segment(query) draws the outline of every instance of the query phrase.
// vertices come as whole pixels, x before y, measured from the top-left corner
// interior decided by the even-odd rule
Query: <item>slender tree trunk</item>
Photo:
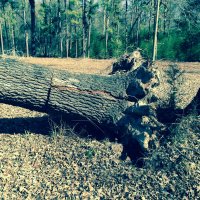
[[[64,0],[64,6],[66,12],[67,4],[67,0]]]
[[[140,34],[139,36],[140,32],[140,17],[139,17],[137,22],[137,26],[136,37],[136,44],[138,48],[139,46]]]
[[[163,21],[164,19],[163,26],[163,30],[165,36],[166,34],[166,27],[167,15],[168,5],[167,7],[167,2],[165,2],[164,9],[164,17]]]
[[[67,59],[69,56],[69,43],[68,36],[69,32],[68,34],[68,29],[67,14],[67,0],[64,0],[65,15],[65,25],[66,29],[65,34],[65,41],[66,55]],[[68,3],[70,3],[69,1]]]
[[[62,26],[61,15],[61,4],[60,0],[57,0],[58,8],[58,12],[57,10],[58,14],[57,12],[58,22],[58,35],[61,31]]]
[[[107,58],[108,54],[108,31],[106,29],[106,34],[105,39],[106,43],[104,44],[106,45],[105,48],[105,58]]]
[[[106,29],[106,8],[104,8],[103,15],[103,35],[105,35]]]
[[[152,16],[152,12],[151,8],[153,5],[153,0],[151,0],[150,5],[149,19],[148,22],[148,39],[150,42],[151,34],[151,24]]]
[[[77,59],[78,55],[78,39],[76,37],[76,45],[75,43],[76,49],[76,55],[75,55]]]
[[[160,4],[160,0],[157,0],[156,11],[155,19],[154,24],[154,36],[153,51],[153,59],[152,57],[153,63],[156,59],[157,55],[157,40],[158,28],[159,14]]]
[[[29,35],[27,30],[25,34],[26,35],[25,37],[26,39],[25,38],[26,42],[26,56],[29,57]]]
[[[105,55],[106,59],[108,55],[108,39],[109,35],[108,31],[109,25],[109,20],[108,15],[106,19],[106,24],[105,37]]]
[[[133,24],[134,14],[132,13],[130,26],[130,30],[134,29],[133,28]],[[134,34],[132,30],[130,33],[131,38],[135,37],[134,36]]]
[[[151,34],[151,12],[150,15],[148,25],[148,40],[150,40]]]
[[[15,25],[11,25],[11,31],[12,45],[12,55],[15,56],[16,56],[16,52],[15,41],[14,26]]]
[[[61,37],[60,42],[60,54],[62,55],[60,55],[62,59],[63,55],[63,37]]]
[[[25,33],[24,31],[25,40],[26,54],[27,57],[29,57],[29,36],[27,28],[26,13],[26,0],[24,0],[24,6],[23,10],[24,8],[23,13],[24,23],[24,27]]]
[[[75,56],[77,59],[78,55],[78,40],[77,31],[77,27],[75,25]]]
[[[47,57],[47,56],[48,52],[47,54],[48,44],[48,31],[46,28],[43,38],[44,36],[44,56]],[[43,0],[43,6],[45,10],[44,11],[44,24],[47,25],[48,24],[47,13],[46,4],[46,0]]]
[[[72,25],[70,23],[70,34],[69,47],[69,53],[72,54],[72,48],[73,44],[72,46],[73,41],[72,34]]]
[[[117,27],[117,36],[120,37],[120,24],[118,20]],[[128,32],[128,27],[127,30]],[[128,36],[128,33],[127,34]]]
[[[66,41],[65,45],[66,51],[66,56],[68,59],[69,55],[69,24],[67,20],[67,6],[70,10],[70,1],[64,0],[65,14],[66,12],[65,16],[65,20],[66,32],[65,31],[66,34],[65,39],[66,37],[65,41]]]
[[[32,56],[35,56],[36,54],[36,39],[35,24],[35,0],[29,0],[30,5],[31,21],[31,52]]]
[[[128,41],[128,18],[127,20],[128,12],[128,0],[126,0],[125,9],[125,50],[127,53]]]
[[[91,43],[91,33],[92,23],[92,19],[90,18],[89,22],[89,26],[88,39],[88,59],[90,57]]]
[[[2,23],[0,20],[0,36],[1,46],[1,50],[3,56],[4,54],[4,47],[3,34],[2,27]]]
[[[5,41],[5,47],[6,45],[7,49],[10,49],[10,44],[8,30],[8,26],[6,20],[4,20],[5,32],[5,37],[6,41],[5,39],[6,43]],[[3,13],[5,13],[5,7],[4,6],[2,7]]]
[[[49,34],[48,41],[49,39],[48,44],[48,56],[52,56],[52,34],[53,36],[52,30],[52,26],[49,26]],[[49,24],[52,24],[52,20],[53,22],[52,17],[52,0],[49,0]]]
[[[63,38],[64,37],[60,36],[60,56],[62,59],[63,55]]]
[[[5,28],[6,40],[6,45],[4,45],[8,48],[6,49],[10,49],[10,43],[9,32],[8,34],[9,27],[6,21],[4,23]]]
[[[66,57],[69,58],[69,27],[67,23],[66,34]]]
[[[63,44],[62,46],[63,40],[61,32],[62,30],[61,31],[62,27],[61,14],[61,4],[60,0],[57,0],[58,9],[57,12],[58,24],[57,37],[59,38],[58,40],[60,44],[57,46],[59,47],[58,52],[60,52],[60,57],[63,57]]]
[[[107,8],[105,5],[104,10],[104,17],[102,18],[104,18],[103,33],[103,34],[105,38],[105,59],[107,57],[108,49],[108,31],[109,17],[107,12]]]
[[[69,29],[68,31],[69,28],[67,24],[66,33],[66,56],[68,59],[69,55]]]
[[[87,41],[87,23],[86,8],[86,0],[82,0],[82,18],[83,34],[83,55],[84,59],[86,57]]]

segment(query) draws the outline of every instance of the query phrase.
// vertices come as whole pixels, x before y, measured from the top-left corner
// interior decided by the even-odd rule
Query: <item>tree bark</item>
[[[45,33],[43,37],[44,37],[44,42],[43,40],[44,44],[44,57],[47,57],[48,53],[48,30],[45,30]],[[47,25],[48,23],[47,9],[46,6],[46,0],[43,0],[42,4],[44,9],[44,24]]]
[[[4,20],[5,33],[6,37],[4,38],[6,38],[5,42],[6,40],[5,45],[7,48],[8,49],[10,49],[10,43],[8,31],[9,30],[8,27],[6,20]],[[3,13],[5,13],[5,7],[4,3],[2,7]]]
[[[128,17],[127,19],[128,13],[128,0],[126,0],[125,7],[125,50],[127,54],[128,42]]]
[[[70,119],[86,119],[90,121],[113,129],[116,134],[127,135],[131,136],[131,140],[137,139],[141,146],[145,149],[149,146],[146,144],[150,141],[150,137],[158,127],[155,123],[155,112],[151,104],[149,93],[155,78],[152,70],[143,64],[135,70],[125,73],[117,73],[113,75],[102,76],[98,75],[77,74],[73,74],[62,70],[58,70],[42,67],[38,65],[25,64],[17,60],[6,58],[4,59],[0,59],[0,103],[6,103],[48,113],[59,113],[64,114],[70,117]],[[144,115],[147,122],[144,121]]]
[[[67,23],[66,32],[66,56],[68,59],[69,55],[69,29],[68,31],[69,28]]]
[[[61,13],[61,4],[60,0],[57,0],[57,6],[58,4],[57,13],[58,22],[57,27],[58,27],[57,30],[57,35],[59,43],[58,46],[58,52],[60,52],[60,56],[62,59],[63,55],[63,43],[62,28]]]
[[[109,16],[107,16],[106,21],[105,35],[105,58],[107,58],[108,54],[108,39],[109,35],[108,31],[109,25]]]
[[[35,25],[35,0],[29,0],[30,5],[31,21],[31,52],[32,56],[35,56],[36,52],[36,46],[35,41],[36,43],[35,36],[36,38]]]
[[[1,20],[0,23],[0,36],[1,46],[1,50],[3,56],[4,54],[4,47],[3,34]]]
[[[160,6],[160,0],[157,0],[156,11],[154,25],[154,38],[153,43],[154,41],[153,46],[153,63],[156,59],[157,55],[157,41],[158,27],[159,14]]]
[[[23,15],[24,29],[25,42],[26,52],[26,56],[29,57],[29,34],[27,28],[26,12],[26,0],[24,0],[23,3]]]
[[[88,58],[90,58],[90,54],[91,44],[91,34],[92,24],[92,20],[90,17],[89,21],[89,25],[88,38]]]
[[[137,24],[136,37],[136,46],[139,47],[140,39],[140,18],[138,18]]]
[[[15,43],[15,38],[14,29],[14,25],[11,25],[11,31],[12,45],[12,55],[15,56],[16,56],[16,51],[15,48],[16,50]]]
[[[87,41],[87,37],[88,33],[87,35],[88,29],[87,15],[86,17],[87,13],[86,8],[86,0],[82,0],[82,18],[83,34],[83,55],[84,59],[86,57]]]
[[[77,31],[77,27],[75,25],[75,56],[77,59],[78,55],[78,40]]]

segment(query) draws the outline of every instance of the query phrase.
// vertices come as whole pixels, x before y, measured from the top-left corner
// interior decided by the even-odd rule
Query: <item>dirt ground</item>
[[[167,98],[167,95],[169,91],[169,86],[167,83],[167,77],[165,72],[168,68],[169,65],[173,64],[177,64],[179,68],[183,71],[182,80],[178,88],[177,95],[178,93],[178,99],[177,106],[181,108],[185,108],[192,100],[200,87],[200,63],[198,62],[176,62],[176,63],[165,61],[160,61],[156,62],[156,67],[157,65],[160,72],[161,78],[161,80],[160,78],[161,84],[156,88],[154,89],[155,93],[162,101]]]
[[[116,60],[112,59],[100,59],[102,60],[95,59],[91,59],[85,58],[87,59],[83,59],[67,58],[69,59],[63,58],[32,58],[18,57],[19,60],[28,64],[39,64],[44,66],[49,67],[56,69],[60,69],[69,71],[70,72],[76,73],[95,74],[100,74],[104,75],[109,73],[111,71],[112,63]]]
[[[51,67],[57,69],[61,69],[66,70],[70,72],[77,73],[96,74],[100,74],[105,75],[109,73],[111,71],[112,65],[116,60],[116,59],[93,59],[85,58],[87,59],[78,58],[80,59],[71,58],[65,59],[67,58],[38,58],[28,57],[30,58],[22,57],[17,57],[19,60],[28,64],[38,64],[43,65],[47,67]],[[200,73],[200,63],[198,62],[179,62],[161,61],[157,61],[156,63],[159,67],[161,69],[165,69],[170,64],[176,63],[182,69],[188,71],[186,72],[195,73]]]

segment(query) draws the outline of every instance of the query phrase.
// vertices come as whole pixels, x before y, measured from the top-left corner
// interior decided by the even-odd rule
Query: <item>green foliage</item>
[[[126,7],[126,1],[114,0],[116,1],[106,0],[97,1],[93,0],[86,0],[86,39],[88,43],[86,49],[92,58],[119,57],[127,51],[130,52],[140,47],[150,59],[152,57],[154,20],[155,6],[152,1],[140,0],[133,1],[127,0],[127,10]],[[36,1],[36,33],[35,37],[38,56],[66,56],[68,51],[69,57],[81,56],[83,52],[83,21],[82,0],[74,0],[66,1],[66,6],[64,1],[50,0],[52,1]],[[179,2],[169,0],[162,3],[160,9],[160,16],[158,32],[158,53],[157,58],[161,59],[185,61],[200,61],[200,1],[196,0],[187,0]],[[0,15],[4,45],[6,51],[11,50],[12,38],[11,25],[18,25],[14,28],[15,42],[18,49],[25,52],[25,30],[29,35],[29,43],[31,43],[30,39],[31,33],[30,6],[28,1],[0,0]],[[89,29],[91,30],[89,41]],[[26,15],[24,20],[24,11]],[[23,24],[26,20],[26,25]],[[78,50],[78,55],[75,54]]]
[[[93,30],[91,36],[90,54],[90,57],[95,58],[104,58],[105,53],[104,52],[104,43],[103,38],[100,33],[96,30]]]
[[[179,58],[179,56],[177,56],[180,60],[189,61],[200,61],[200,31],[197,33],[187,34],[185,38],[181,41],[180,46],[180,51],[182,54],[184,59]]]
[[[95,155],[95,150],[94,149],[90,147],[85,153],[85,155],[88,159],[92,159]]]

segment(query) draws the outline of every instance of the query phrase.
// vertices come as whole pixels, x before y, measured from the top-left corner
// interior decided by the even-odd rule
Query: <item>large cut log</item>
[[[38,65],[28,65],[12,59],[1,59],[0,64],[0,102],[11,104],[45,112],[54,112],[54,111],[66,113],[77,114],[92,119],[101,123],[103,122],[116,123],[123,113],[130,105],[131,101],[135,102],[145,97],[147,93],[147,87],[143,87],[142,82],[147,83],[152,78],[152,74],[142,67],[136,72],[132,72],[128,74],[119,74],[111,76],[104,76],[80,74],[72,74],[65,71],[46,68]],[[138,77],[143,73],[145,77]]]
[[[149,143],[154,136],[156,131],[163,126],[156,120],[155,103],[156,98],[152,98],[151,89],[157,80],[151,67],[144,63],[130,71],[126,72],[118,72],[112,75],[103,76],[83,74],[74,74],[66,71],[47,68],[39,65],[27,64],[21,62],[21,61],[8,58],[0,59],[0,103],[6,103],[48,113],[62,113],[67,115],[74,119],[83,118],[108,127],[112,127],[117,134],[125,135],[125,140],[128,145],[130,138],[138,141],[143,148],[147,149]]]

